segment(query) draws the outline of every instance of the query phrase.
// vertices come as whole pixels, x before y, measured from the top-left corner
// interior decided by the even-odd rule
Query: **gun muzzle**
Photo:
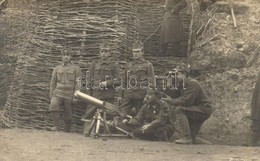
[[[91,96],[86,94],[79,91],[75,91],[74,96],[81,99],[83,101],[99,107],[104,107],[105,102]]]

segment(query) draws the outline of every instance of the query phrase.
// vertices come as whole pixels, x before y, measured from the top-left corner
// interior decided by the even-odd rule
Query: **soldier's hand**
[[[128,120],[127,119],[123,119],[122,122],[123,124],[127,124],[128,122]]]
[[[138,123],[139,122],[135,119],[131,119],[126,123],[132,125],[137,125]]]
[[[123,100],[122,97],[118,97],[117,100],[117,104],[120,106],[121,105]]]
[[[150,124],[145,124],[147,125],[143,125],[141,129],[143,131],[147,130],[149,128]]]
[[[104,81],[100,83],[100,87],[105,88],[103,87],[107,87],[107,81]]]
[[[170,96],[166,95],[165,94],[163,98],[162,96],[162,100],[166,102],[171,102],[172,100],[172,98]]]
[[[74,97],[72,100],[72,103],[76,104],[77,103],[80,101],[78,99]]]

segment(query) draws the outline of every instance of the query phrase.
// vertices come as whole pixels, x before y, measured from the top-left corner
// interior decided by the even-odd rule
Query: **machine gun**
[[[94,131],[94,137],[97,138],[101,135],[100,134],[99,132],[101,123],[103,123],[106,131],[108,134],[108,136],[112,136],[112,134],[110,132],[109,127],[112,127],[129,137],[133,138],[133,134],[130,133],[123,129],[119,127],[118,127],[117,123],[119,118],[131,118],[131,116],[127,115],[124,110],[123,110],[112,104],[105,101],[100,100],[96,98],[86,94],[79,91],[76,91],[74,94],[75,97],[78,98],[84,102],[97,106],[98,109],[97,109],[90,126],[89,129],[85,128],[84,131],[84,135],[86,136],[90,136],[93,129]],[[112,111],[114,114],[114,120],[112,121],[107,121],[106,118],[106,112],[107,110]],[[84,121],[86,122],[90,120],[82,119],[82,121]]]

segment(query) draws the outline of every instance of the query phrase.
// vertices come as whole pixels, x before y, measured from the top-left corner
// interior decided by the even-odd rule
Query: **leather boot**
[[[181,113],[182,114],[177,114],[176,116],[179,124],[180,130],[182,137],[180,139],[176,140],[175,139],[175,143],[180,144],[191,144],[192,142],[192,140],[190,132],[189,124],[188,119],[186,115]]]
[[[54,127],[51,128],[51,131],[59,131],[59,118],[60,120],[59,112],[55,112],[57,111],[51,113],[52,117],[52,120]]]
[[[166,56],[167,48],[168,48],[168,44],[162,44],[160,47],[159,54],[158,52],[157,56],[162,56],[162,57]]]
[[[160,141],[169,141],[166,130],[161,130],[155,133],[155,137]]]
[[[64,132],[70,133],[69,132],[71,131],[71,127],[72,121],[65,121],[64,124]]]
[[[258,133],[255,132],[251,132],[249,140],[249,146],[257,146],[258,137]]]

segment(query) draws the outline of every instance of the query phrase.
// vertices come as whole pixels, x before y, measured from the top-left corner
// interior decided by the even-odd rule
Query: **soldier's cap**
[[[138,51],[143,50],[144,46],[144,45],[140,40],[136,40],[138,41],[135,41],[133,45],[133,49],[134,51]]]
[[[181,63],[177,65],[173,70],[179,72],[183,72],[190,73],[190,65],[189,64]]]
[[[162,97],[164,92],[162,88],[161,88],[155,87],[157,88],[147,88],[146,90],[146,94],[154,94],[160,97]]]
[[[72,53],[72,50],[67,48],[63,48],[65,49],[62,49],[61,54],[64,55],[70,55],[71,57]]]
[[[105,49],[110,50],[110,48],[111,48],[109,43],[103,42],[105,43],[101,43],[100,45],[100,49]]]

